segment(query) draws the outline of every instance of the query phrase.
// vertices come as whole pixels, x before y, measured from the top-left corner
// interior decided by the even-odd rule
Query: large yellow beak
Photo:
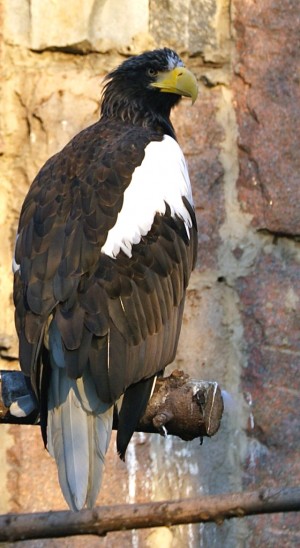
[[[151,84],[154,87],[158,88],[163,92],[172,93],[191,98],[193,104],[197,98],[198,92],[198,88],[196,79],[192,72],[184,67],[177,67],[167,72],[159,72],[155,82]]]

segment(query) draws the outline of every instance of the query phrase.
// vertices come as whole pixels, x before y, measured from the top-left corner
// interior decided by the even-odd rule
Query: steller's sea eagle
[[[61,488],[71,509],[93,506],[100,488],[103,465],[111,434],[114,408],[118,411],[117,450],[123,460],[130,439],[150,397],[156,377],[175,357],[182,318],[186,288],[196,259],[197,231],[190,182],[186,163],[170,120],[170,110],[185,96],[196,99],[197,91],[196,79],[173,50],[163,48],[129,58],[107,76],[104,88],[100,120],[78,134],[58,153],[49,159],[33,181],[21,211],[14,260],[14,303],[21,369],[29,376],[38,401],[43,439],[50,453],[56,460]]]

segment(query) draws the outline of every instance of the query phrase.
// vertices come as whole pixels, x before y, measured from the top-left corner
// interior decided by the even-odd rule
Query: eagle
[[[182,320],[186,289],[196,260],[197,230],[190,181],[186,162],[170,119],[171,110],[184,97],[197,98],[197,81],[174,50],[163,48],[128,58],[105,78],[99,121],[80,132],[59,152],[50,158],[41,169],[32,183],[21,210],[14,256],[14,295],[16,328],[19,340],[19,358],[22,371],[29,378],[38,403],[42,436],[46,447],[56,461],[60,485],[66,501],[72,510],[94,506],[100,487],[104,462],[111,435],[114,412],[118,418],[116,442],[118,454],[124,459],[127,446],[151,396],[156,378],[175,357]]]

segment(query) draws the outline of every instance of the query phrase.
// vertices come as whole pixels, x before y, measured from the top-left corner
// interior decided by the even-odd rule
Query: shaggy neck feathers
[[[114,120],[119,120],[123,123],[127,123],[138,126],[158,129],[162,129],[163,133],[175,138],[175,132],[172,124],[170,120],[170,114],[173,103],[179,102],[180,98],[174,96],[171,101],[166,101],[156,100],[153,105],[150,101],[146,101],[144,97],[130,97],[130,90],[127,91],[127,94],[121,92],[119,87],[115,81],[111,81],[105,88],[101,110],[102,117]]]

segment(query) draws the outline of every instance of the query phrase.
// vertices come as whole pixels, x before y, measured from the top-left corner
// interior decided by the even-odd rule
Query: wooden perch
[[[250,492],[200,497],[192,499],[183,499],[175,501],[164,501],[139,504],[127,504],[97,507],[91,510],[85,510],[75,513],[68,511],[51,512],[27,514],[9,514],[0,516],[0,541],[12,541],[45,538],[67,537],[75,535],[93,535],[102,536],[109,532],[115,531],[203,522],[215,522],[220,525],[224,519],[259,514],[295,511],[300,511],[300,487],[294,488],[276,488]]]
[[[221,392],[217,383],[213,382],[192,380],[181,371],[175,370],[169,377],[158,378],[153,395],[149,402],[145,413],[138,426],[137,431],[152,433],[173,434],[184,440],[191,440],[198,437],[212,436],[218,431],[223,411],[223,402]],[[38,423],[38,414],[34,396],[30,390],[28,381],[20,371],[8,371],[0,371],[0,423],[33,424]],[[29,415],[22,417],[11,414],[17,401],[19,406],[32,410]],[[114,421],[114,428],[117,428],[117,417]]]

